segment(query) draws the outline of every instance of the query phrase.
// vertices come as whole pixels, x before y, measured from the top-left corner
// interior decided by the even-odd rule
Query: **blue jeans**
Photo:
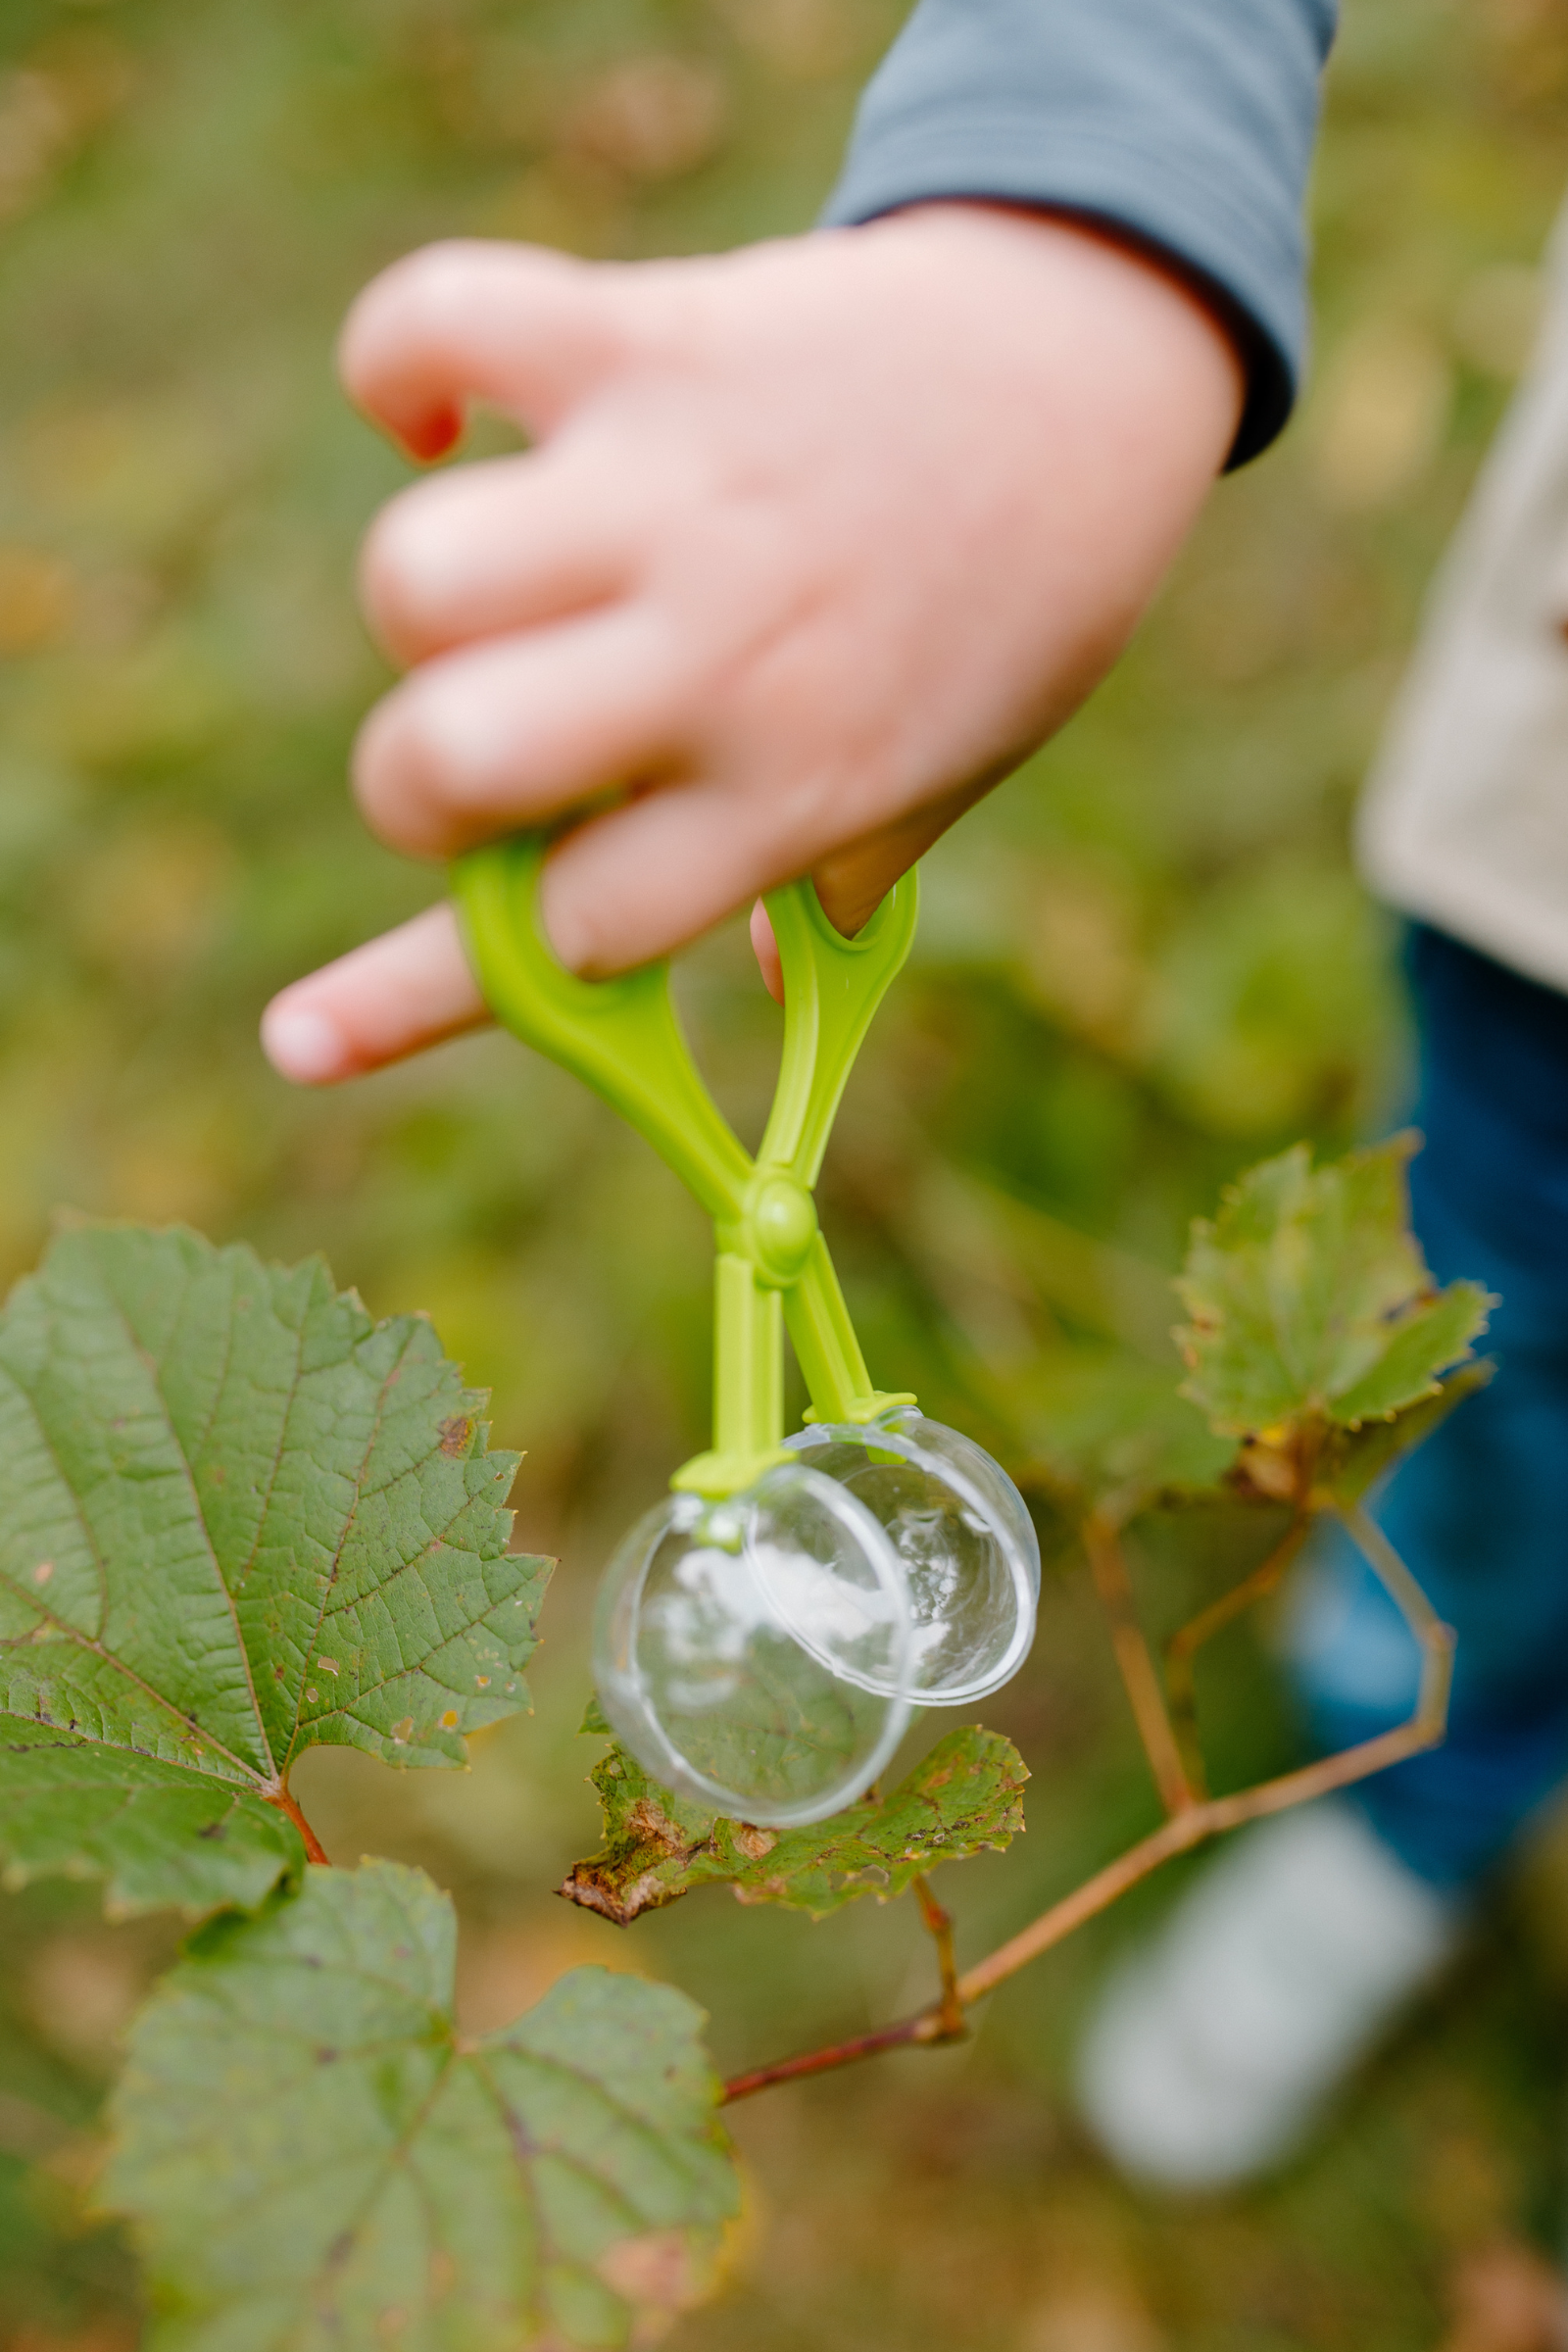
[[[1568,997],[1525,979],[1440,933],[1420,927],[1410,935],[1408,964],[1421,1040],[1420,1096],[1414,1119],[1427,1141],[1411,1167],[1413,1223],[1436,1278],[1474,1277],[1502,1298],[1483,1348],[1499,1362],[1494,1385],[1460,1406],[1375,1497],[1375,1515],[1457,1638],[1449,1735],[1443,1747],[1389,1769],[1350,1792],[1378,1832],[1415,1872],[1441,1887],[1464,1888],[1498,1859],[1523,1822],[1568,1776]],[[1406,1717],[1414,1703],[1419,1658],[1401,1619],[1348,1540],[1335,1533],[1304,1572],[1294,1619],[1293,1663],[1315,1738],[1326,1749],[1363,1739]]]

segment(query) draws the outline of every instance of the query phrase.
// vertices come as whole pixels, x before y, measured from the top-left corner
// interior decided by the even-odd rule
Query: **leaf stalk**
[[[1325,1795],[1439,1743],[1446,1731],[1454,1647],[1453,1630],[1443,1622],[1387,1537],[1359,1503],[1320,1506],[1341,1520],[1398,1607],[1421,1651],[1422,1667],[1416,1706],[1407,1721],[1348,1749],[1238,1792],[1216,1798],[1186,1795],[1160,1826],[963,1974],[951,1978],[952,1921],[921,1879],[914,1882],[925,1922],[945,1954],[942,1999],[931,2008],[866,2034],[751,2071],[724,2083],[721,2103],[729,2104],[774,2085],[833,2071],[891,2049],[952,2040],[967,2009],[1102,1911],[1167,1861],[1240,1826]],[[1138,1716],[1152,1765],[1157,1752],[1167,1773],[1175,1738],[1143,1635],[1132,1621],[1156,1705]],[[1102,1528],[1095,1536],[1102,1552],[1096,1585],[1131,1615],[1131,1592],[1118,1543],[1106,1546]],[[1255,1598],[1288,1564],[1279,1555],[1302,1541],[1314,1514],[1305,1508],[1273,1554],[1235,1591]],[[1118,1660],[1137,1655],[1130,1641],[1118,1650]]]
[[[329,1858],[307,1818],[286,1787],[280,1784],[276,1788],[263,1791],[266,1801],[284,1813],[299,1832],[305,1844],[308,1860],[315,1864],[329,1865]]]
[[[958,1991],[953,1931],[953,1917],[937,1900],[925,1876],[916,1876],[911,1883],[919,1907],[923,1924],[935,1942],[939,1964],[942,1991],[940,2009],[944,2037],[954,2039],[962,2038],[967,2030]]]

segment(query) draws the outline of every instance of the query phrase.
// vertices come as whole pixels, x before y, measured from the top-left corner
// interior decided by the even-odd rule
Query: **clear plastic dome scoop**
[[[785,1443],[798,1461],[842,1484],[877,1520],[894,1544],[907,1580],[913,1638],[902,1689],[923,1704],[966,1704],[1010,1681],[1029,1651],[1038,1605],[1041,1570],[1038,1539],[1023,1498],[1001,1465],[972,1440],[907,1406],[889,1409],[867,1425],[814,1423]]]
[[[813,1820],[855,1801],[881,1773],[909,1720],[902,1687],[907,1677],[913,1631],[902,1568],[879,1525],[845,1488],[809,1469],[780,1463],[736,1494],[718,1499],[675,1491],[625,1538],[605,1576],[596,1630],[596,1677],[607,1718],[658,1779],[734,1817],[785,1827]]]
[[[1015,1488],[978,1446],[919,1417],[914,1396],[873,1390],[816,1216],[813,1193],[842,1091],[877,1005],[909,951],[916,915],[916,880],[906,876],[853,940],[836,932],[807,880],[766,896],[786,984],[784,1041],[773,1109],[755,1161],[712,1102],[679,1028],[663,961],[607,981],[582,981],[557,963],[538,921],[537,893],[548,839],[534,834],[472,853],[454,868],[455,890],[473,965],[492,1010],[517,1037],[576,1073],[644,1134],[714,1219],[716,1250],[713,1448],[676,1471],[669,1499],[620,1546],[602,1596],[596,1663],[607,1717],[650,1771],[755,1822],[817,1819],[860,1794],[896,1745],[911,1705],[970,1701],[1016,1671],[1032,1636],[1039,1559]],[[811,1399],[810,1429],[784,1445],[783,1344],[786,1325]]]

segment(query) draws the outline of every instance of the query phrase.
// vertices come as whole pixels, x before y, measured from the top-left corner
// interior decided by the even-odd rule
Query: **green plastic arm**
[[[778,1087],[759,1156],[760,1165],[784,1167],[809,1191],[816,1184],[831,1128],[852,1067],[879,1003],[908,956],[918,917],[918,885],[913,871],[904,877],[854,938],[843,937],[826,916],[809,879],[767,894],[764,900],[779,951],[785,990],[785,1035]]]
[[[536,833],[487,847],[457,861],[451,878],[470,956],[485,999],[502,1023],[524,1042],[583,1079],[647,1138],[715,1220],[740,1216],[754,1164],[707,1091],[679,1027],[669,993],[668,963],[662,959],[612,980],[586,982],[560,965],[542,933],[538,917],[538,885],[548,840]]]
[[[785,976],[786,1017],[779,1082],[759,1160],[754,1164],[710,1097],[678,1025],[663,960],[603,983],[582,981],[558,963],[539,925],[538,887],[549,839],[537,833],[476,851],[454,868],[454,889],[474,968],[491,1008],[515,1035],[583,1079],[646,1137],[714,1219],[715,1240],[714,1449],[679,1470],[672,1484],[718,1496],[741,1489],[780,1454],[783,1427],[783,1329],[786,1319],[817,1419],[865,1421],[913,1396],[884,1396],[872,1388],[810,1198],[843,1089],[875,1008],[908,954],[916,919],[917,888],[912,874],[901,882],[855,940],[844,939],[826,919],[809,880],[792,884],[766,897]]]

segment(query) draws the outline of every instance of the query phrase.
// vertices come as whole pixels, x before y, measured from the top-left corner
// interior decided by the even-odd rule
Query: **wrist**
[[[1128,353],[1138,348],[1146,359],[1152,391],[1158,382],[1166,408],[1180,402],[1181,446],[1213,452],[1208,476],[1220,471],[1234,441],[1249,391],[1245,335],[1214,296],[1170,257],[1106,223],[983,199],[942,199],[907,207],[842,233],[901,244],[956,286],[978,270],[1026,305],[1033,300],[1085,333],[1099,327]]]

